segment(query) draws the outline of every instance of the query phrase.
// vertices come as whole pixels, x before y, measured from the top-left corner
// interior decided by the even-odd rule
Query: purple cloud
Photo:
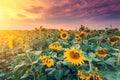
[[[104,18],[102,19],[107,18],[115,18],[120,17],[119,12],[120,14],[120,4],[119,6],[120,0],[114,0],[116,1],[110,0],[61,0],[58,2],[54,3],[54,5],[47,11],[48,17],[55,18],[67,17],[70,18],[68,17],[75,18],[81,18],[79,19],[83,18],[81,19],[86,18],[84,19],[89,18],[94,17],[94,18],[98,16],[100,16]]]
[[[95,20],[99,18],[97,17],[102,17],[99,19],[116,19],[120,18],[120,4],[119,6],[120,0],[55,0],[51,2],[53,2],[53,6],[52,4],[47,10],[45,7],[38,5],[40,6],[36,5],[38,6],[32,6],[29,8],[25,9],[25,11],[26,11],[33,14],[38,14],[36,15],[43,13],[44,15],[42,16],[46,16],[46,19],[69,19],[67,20],[74,19],[91,19]]]
[[[120,4],[119,6],[120,0],[53,0],[52,3],[52,5],[47,4],[49,5],[49,8],[47,8],[44,6],[36,5],[26,9],[24,10],[32,14],[41,15],[41,13],[43,13],[42,16],[46,17],[43,19],[38,17],[35,21],[36,22],[43,24],[50,24],[55,26],[55,24],[60,25],[64,25],[74,27],[72,26],[77,25],[76,27],[80,24],[82,24],[88,26],[98,27],[99,28],[109,26],[110,24],[115,26],[119,28],[120,24]],[[30,18],[32,24],[33,20],[33,19],[31,20]],[[21,16],[23,15],[18,15]]]

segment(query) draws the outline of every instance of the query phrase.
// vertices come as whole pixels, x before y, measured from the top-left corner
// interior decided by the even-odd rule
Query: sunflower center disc
[[[83,33],[79,36],[82,37],[86,35]]]
[[[63,37],[66,37],[66,34],[62,34]]]
[[[97,52],[100,54],[106,54],[106,52],[102,50]]]
[[[111,38],[111,42],[114,42],[118,40],[115,38]]]
[[[80,58],[80,57],[79,53],[72,51],[71,50],[70,55],[72,59],[76,59]]]
[[[90,80],[98,80],[100,79],[96,76],[92,76],[91,75]]]

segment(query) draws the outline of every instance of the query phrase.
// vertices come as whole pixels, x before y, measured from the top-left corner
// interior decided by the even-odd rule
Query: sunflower
[[[53,60],[54,59],[49,59],[48,62],[46,62],[47,67],[52,67],[54,65]]]
[[[98,50],[94,53],[100,57],[104,57],[103,58],[107,56],[107,49],[105,48],[103,48]]]
[[[75,34],[75,38],[79,40],[81,39],[80,34],[76,33]]]
[[[88,34],[85,32],[81,32],[79,36],[82,37],[87,37]]]
[[[117,40],[120,40],[120,36],[115,36],[113,37]]]
[[[80,38],[79,34],[77,33],[75,33],[75,38],[78,38],[76,39]]]
[[[91,74],[85,78],[87,79],[85,80],[103,80],[99,75]]]
[[[118,43],[119,39],[120,40],[119,36],[115,36],[111,38],[108,38],[107,41],[111,43],[113,45],[117,43]]]
[[[40,59],[42,63],[46,63],[46,61],[48,58],[48,56],[43,56],[38,59]]]
[[[58,43],[51,43],[49,46],[50,49],[57,50],[61,50],[62,48],[62,46]]]
[[[68,62],[72,63],[72,64],[76,65],[80,64],[81,65],[85,62],[83,61],[87,59],[82,55],[82,50],[79,51],[74,49],[67,49],[65,53],[64,51],[64,56]]]
[[[85,75],[79,70],[78,69],[77,75],[78,75],[80,79],[84,80],[85,79]]]
[[[63,31],[60,33],[60,37],[64,40],[68,39],[70,35],[69,34],[67,31]]]
[[[54,64],[53,59],[52,59],[48,56],[44,56],[40,57],[41,62],[43,63],[48,67],[52,67]]]

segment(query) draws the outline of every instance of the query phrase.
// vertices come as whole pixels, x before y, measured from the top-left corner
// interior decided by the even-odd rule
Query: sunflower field
[[[1,30],[0,33],[0,80],[120,80],[120,33],[119,29],[115,28],[106,28],[103,30],[91,30],[87,28],[82,25],[78,30],[50,29],[46,29],[42,27],[38,28],[36,28],[33,30]]]

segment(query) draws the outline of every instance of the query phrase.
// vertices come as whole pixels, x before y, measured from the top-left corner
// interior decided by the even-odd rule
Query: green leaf
[[[89,47],[90,46],[81,44],[80,47],[81,47],[83,51],[87,51]]]
[[[61,57],[56,57],[56,59],[61,60],[59,61],[64,60],[64,56],[59,56]]]
[[[96,57],[95,53],[91,52],[89,52],[88,55],[92,58]]]
[[[102,73],[104,78],[106,78],[108,80],[118,80],[117,77],[117,75],[118,77],[117,72],[104,71]]]
[[[48,68],[44,70],[47,72],[49,72],[55,69],[56,68]]]
[[[63,70],[61,69],[57,70],[56,70],[55,74],[56,72],[55,76],[56,80],[61,80],[61,79],[63,75]]]
[[[119,49],[113,48],[111,48],[115,51],[120,51]]]
[[[57,68],[61,68],[62,62],[63,61],[58,61],[57,63],[56,61],[56,66]]]
[[[66,79],[64,80],[73,80],[73,76],[72,75],[68,75]]]
[[[47,77],[44,75],[43,74],[40,78],[40,80],[47,80]]]
[[[120,78],[120,72],[117,72],[117,80],[119,80]]]
[[[4,73],[0,73],[0,78],[5,76],[7,74],[3,72]]]
[[[92,43],[90,46],[91,50],[95,51],[98,47],[95,43]]]
[[[17,70],[22,67],[26,65],[26,64],[23,60],[23,62],[15,66],[14,70]]]
[[[30,72],[29,68],[25,73],[20,79],[24,79],[28,77]]]
[[[75,70],[76,70],[76,68],[73,64],[69,63],[68,66],[70,69]]]
[[[56,70],[57,69],[53,69],[47,74],[50,75],[54,75]]]
[[[69,64],[65,59],[62,63],[65,65],[68,65]]]
[[[117,52],[113,53],[110,54],[117,57],[119,53]]]
[[[100,59],[96,58],[92,58],[92,60],[97,62],[102,61]]]
[[[71,48],[79,50],[80,49],[80,45],[79,44],[75,44],[71,46]]]
[[[118,60],[114,57],[111,57],[109,58],[104,62],[110,65],[114,66],[114,63]]]
[[[34,53],[36,56],[41,54],[43,52],[41,51],[35,51],[35,53]]]
[[[65,70],[67,69],[64,70],[64,75],[69,75],[67,74],[71,71],[69,69]]]
[[[109,50],[111,49],[111,45],[108,43],[103,43],[100,45],[104,48],[108,48],[106,49]]]

